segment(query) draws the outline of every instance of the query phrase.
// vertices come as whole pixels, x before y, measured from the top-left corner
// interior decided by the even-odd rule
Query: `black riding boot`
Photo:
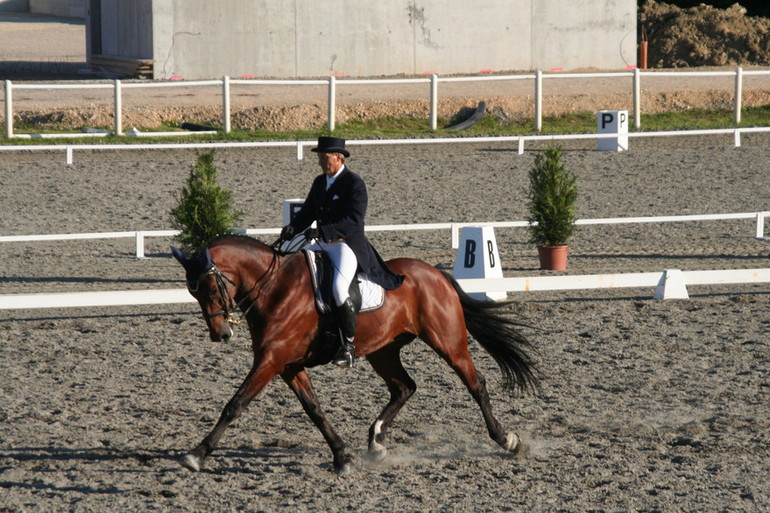
[[[335,308],[335,313],[341,337],[341,343],[340,348],[332,361],[336,365],[343,367],[352,367],[355,356],[355,349],[353,344],[357,315],[355,308],[349,297],[342,305]]]

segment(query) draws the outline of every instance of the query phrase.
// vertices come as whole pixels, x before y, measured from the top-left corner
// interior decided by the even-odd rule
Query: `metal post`
[[[223,98],[223,113],[222,117],[224,132],[229,133],[231,132],[231,128],[230,95],[229,76],[225,75],[222,80],[223,86],[223,90],[222,94]]]
[[[640,98],[641,94],[640,79],[640,72],[639,68],[634,68],[633,73],[633,103],[634,125],[636,129],[640,128],[641,124],[641,115]]]
[[[542,131],[542,70],[536,70],[535,83],[535,131],[540,132]]]
[[[5,80],[5,105],[6,127],[6,138],[11,139],[13,136],[13,119],[12,96],[12,84],[10,80]]]
[[[437,74],[434,73],[430,75],[430,130],[434,132],[437,128],[437,107],[438,97],[437,86],[438,82],[437,78]]]
[[[336,106],[336,79],[333,75],[329,77],[328,100],[328,130],[332,133],[334,131],[336,122],[335,118]]]
[[[741,124],[742,93],[742,78],[743,72],[742,67],[736,67],[735,86],[735,91],[734,120],[735,124]]]
[[[116,135],[123,135],[122,124],[122,104],[121,81],[118,79],[114,79],[114,130]]]

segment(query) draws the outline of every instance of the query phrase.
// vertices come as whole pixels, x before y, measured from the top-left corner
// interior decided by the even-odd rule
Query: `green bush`
[[[215,236],[232,232],[242,217],[242,213],[234,209],[232,194],[217,183],[217,172],[214,162],[214,151],[200,153],[196,152],[197,158],[187,179],[187,183],[180,192],[176,206],[171,211],[171,218],[174,226],[182,232],[177,238],[185,251],[193,252],[202,248]]]
[[[561,147],[549,147],[544,152],[537,155],[534,164],[529,173],[528,204],[531,242],[543,246],[552,246],[565,245],[575,231],[577,188],[575,184],[576,178],[573,174],[566,170],[561,160]]]

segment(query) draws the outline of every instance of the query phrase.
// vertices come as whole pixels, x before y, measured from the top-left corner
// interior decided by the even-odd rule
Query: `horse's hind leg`
[[[400,353],[401,345],[388,346],[366,357],[374,369],[384,380],[390,392],[390,400],[372,425],[369,430],[368,445],[369,455],[376,461],[382,460],[387,455],[387,450],[384,445],[385,433],[392,421],[416,389],[416,384],[407,373],[400,360]]]
[[[343,441],[336,433],[327,419],[320,405],[308,374],[303,368],[299,370],[282,374],[284,380],[294,392],[300,401],[304,410],[321,432],[330,447],[333,454],[333,463],[336,472],[341,475],[347,475],[350,471],[350,458],[346,453]]]
[[[490,438],[507,451],[517,452],[520,440],[517,434],[506,432],[493,414],[491,404],[486,386],[486,382],[482,374],[476,370],[467,347],[467,337],[463,340],[457,340],[451,353],[446,351],[444,346],[440,344],[429,343],[455,371],[464,383],[481,410]],[[437,338],[429,337],[427,339],[437,340]]]

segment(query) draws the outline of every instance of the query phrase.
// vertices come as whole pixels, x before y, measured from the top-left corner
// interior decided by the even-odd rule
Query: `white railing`
[[[576,221],[576,225],[602,225],[679,222],[755,219],[755,238],[764,239],[765,218],[770,216],[770,210],[761,212],[716,214],[614,218],[582,219]],[[136,243],[136,259],[145,258],[145,237],[173,237],[181,233],[177,230],[156,230],[154,231],[130,231],[63,234],[25,235],[12,235],[0,236],[0,243],[19,242],[52,241],[124,238],[134,238]],[[462,228],[468,226],[490,226],[496,228],[524,228],[529,225],[529,221],[510,221],[504,222],[429,223],[421,224],[367,225],[367,232],[426,230],[451,230],[451,247],[456,250],[459,246],[459,235]],[[236,233],[251,235],[280,235],[281,228],[263,228],[261,229],[239,229]]]
[[[459,279],[460,286],[468,293],[497,292],[521,292],[637,288],[656,288],[653,297],[657,299],[685,299],[689,297],[686,287],[694,285],[750,284],[770,282],[770,268],[752,269],[695,271],[683,271],[671,269],[660,272],[589,275],[543,276],[511,278],[481,279]],[[42,294],[18,294],[0,295],[0,310],[136,305],[192,303],[196,301],[185,288],[174,289],[162,289],[119,291],[106,291]]]
[[[687,285],[770,283],[770,268],[698,271],[684,271],[669,269],[659,272],[501,278],[464,279],[458,280],[467,293],[493,292],[522,292],[655,287],[654,299],[688,298]],[[51,294],[18,294],[0,295],[0,310],[103,306],[190,303],[195,301],[185,289],[156,289],[148,290],[80,292]],[[585,219],[576,222],[582,225],[645,223],[756,219],[755,237],[764,238],[764,219],[770,212],[717,214],[626,218]],[[8,236],[0,236],[0,242],[52,241],[135,237],[137,258],[144,258],[144,238],[149,236],[170,237],[180,233],[176,230],[115,232]],[[449,229],[452,233],[452,248],[457,249],[460,229],[465,226],[527,227],[528,221],[511,222],[414,224],[410,225],[376,225],[367,227],[368,231],[431,230]],[[242,230],[238,232],[253,235],[278,235],[280,228]]]
[[[11,145],[0,146],[0,152],[29,152],[40,151],[53,152],[60,151],[65,153],[66,164],[70,165],[74,163],[74,151],[133,150],[160,150],[238,148],[255,148],[280,147],[295,148],[297,159],[303,160],[305,146],[315,146],[317,141],[273,141],[269,142],[172,143],[154,144],[115,144]],[[346,140],[348,146],[381,145],[457,144],[466,143],[514,143],[518,145],[518,154],[524,154],[526,142],[539,142],[564,140],[609,139],[618,139],[618,133],[603,133],[601,134],[582,134],[482,137],[406,139]],[[754,133],[770,133],[770,127],[748,127],[742,128],[648,132],[634,132],[622,135],[628,138],[733,135],[734,148],[742,145],[742,135]]]
[[[252,87],[269,86],[292,86],[323,85],[327,87],[327,128],[334,131],[336,123],[336,106],[337,88],[358,85],[373,85],[424,84],[428,85],[427,95],[430,101],[430,130],[437,130],[439,83],[474,81],[512,81],[525,80],[533,82],[534,94],[535,130],[542,131],[544,91],[544,81],[555,79],[596,78],[631,78],[630,91],[632,95],[634,124],[637,129],[641,126],[641,77],[652,80],[663,77],[697,76],[702,77],[734,77],[733,95],[734,123],[739,124],[741,120],[743,81],[745,76],[761,76],[770,75],[770,70],[753,70],[747,71],[738,66],[734,71],[680,71],[676,72],[642,71],[635,67],[632,71],[591,73],[544,73],[538,69],[534,74],[518,75],[501,75],[439,78],[435,73],[426,78],[398,79],[339,79],[333,76],[325,80],[270,80],[232,79],[226,76],[217,80],[156,82],[125,82],[117,79],[111,83],[47,84],[16,84],[9,80],[5,80],[5,97],[6,137],[52,137],[51,135],[35,134],[14,134],[13,118],[13,90],[38,89],[111,89],[113,94],[114,134],[123,135],[122,116],[122,89],[127,88],[221,86],[222,124],[224,132],[231,132],[231,85]],[[78,134],[78,136],[102,136],[106,134]],[[70,137],[74,134],[56,134],[57,137]]]

